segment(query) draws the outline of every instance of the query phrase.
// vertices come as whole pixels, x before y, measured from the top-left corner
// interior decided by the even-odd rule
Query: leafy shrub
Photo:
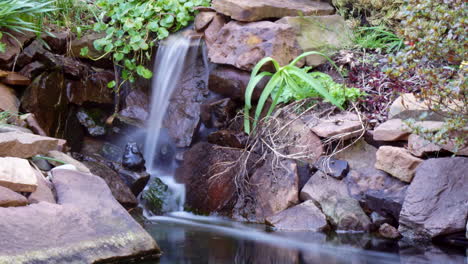
[[[368,24],[372,26],[378,26],[382,25],[392,27],[399,24],[399,11],[404,1],[402,0],[332,0],[333,3],[340,14],[351,21],[354,21],[354,26],[363,26]],[[361,23],[364,22],[364,25]]]
[[[166,38],[170,32],[174,32],[189,24],[194,19],[194,6],[207,6],[210,0],[160,0],[156,1],[136,0],[99,0],[95,3],[103,10],[99,22],[95,25],[94,30],[100,32],[105,32],[107,36],[94,42],[94,46],[97,50],[106,52],[104,54],[113,54],[114,63],[123,67],[122,74],[122,80],[133,82],[138,75],[148,79],[152,77],[152,72],[145,67],[145,62],[151,60],[151,49],[155,44],[156,41]],[[86,55],[88,51],[84,48],[81,55]],[[114,81],[110,86],[116,85]],[[104,22],[108,18],[108,23]]]
[[[357,46],[366,49],[374,50],[378,52],[392,53],[401,50],[404,46],[404,41],[384,26],[377,26],[373,27],[361,27],[355,30],[355,38],[354,40]]]
[[[269,57],[262,59],[253,69],[250,81],[246,89],[245,96],[244,119],[244,129],[247,134],[251,133],[250,118],[250,110],[252,107],[252,98],[253,92],[257,84],[264,78],[268,76],[271,78],[264,89],[261,95],[256,108],[253,124],[253,128],[256,127],[264,106],[270,95],[273,101],[268,111],[267,116],[271,114],[278,103],[288,101],[292,98],[297,99],[302,99],[319,95],[340,108],[342,108],[342,104],[334,98],[323,84],[318,80],[296,65],[304,57],[316,54],[327,57],[320,53],[311,51],[304,53],[299,56],[288,65],[281,67],[277,61]],[[259,73],[260,69],[268,63],[272,63],[276,71],[274,74],[269,72],[263,72]]]
[[[468,93],[466,77],[468,70],[468,64],[462,61],[466,58],[467,33],[466,29],[467,5],[466,1],[460,0],[434,1],[428,0],[408,0],[402,9],[402,27],[399,33],[404,36],[407,46],[395,56],[388,59],[394,65],[386,72],[395,78],[407,79],[415,75],[421,78],[420,91],[416,96],[428,102],[430,110],[434,111],[446,116],[443,132],[435,134],[429,139],[436,143],[444,144],[450,141],[455,141],[459,147],[465,142],[466,136],[464,129],[467,124],[468,116]]]

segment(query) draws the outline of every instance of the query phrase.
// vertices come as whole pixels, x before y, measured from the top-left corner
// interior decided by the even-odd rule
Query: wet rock
[[[401,236],[400,235],[397,229],[394,227],[386,223],[382,225],[381,225],[379,229],[379,234],[385,238],[394,239],[396,239]]]
[[[0,186],[2,186],[18,192],[34,192],[37,188],[37,181],[36,176],[34,171],[27,160],[18,158],[10,157],[0,158]]]
[[[36,39],[29,45],[20,53],[16,62],[17,66],[21,68],[31,63],[37,59],[40,54],[49,53],[44,47],[42,42]]]
[[[101,148],[98,153],[103,157],[108,160],[118,162],[120,162],[121,159],[124,154],[124,149],[123,149],[118,146],[112,144],[108,142],[104,142]]]
[[[7,188],[0,186],[0,207],[12,207],[25,206],[28,204],[28,200],[22,195],[11,190]]]
[[[89,103],[108,104],[113,104],[114,100],[114,96],[112,90],[107,87],[107,84],[115,79],[113,72],[104,70],[99,71],[91,72],[87,75],[85,79],[70,81],[66,82],[67,91],[70,91],[67,94],[70,101],[78,105],[81,105],[87,102]],[[82,74],[79,70],[76,74]]]
[[[6,111],[10,113],[14,114],[18,113],[19,109],[20,102],[16,95],[15,91],[11,88],[1,83],[0,84],[0,111]]]
[[[215,16],[216,16],[216,12],[200,12],[195,18],[195,23],[194,21],[195,29],[195,30],[200,31],[204,30],[212,21]]]
[[[418,157],[421,157],[427,154],[441,151],[442,149],[441,147],[435,144],[428,141],[417,135],[413,134],[411,134],[408,139],[408,149],[411,153],[412,154]]]
[[[76,115],[80,123],[86,128],[88,133],[92,136],[102,136],[106,134],[106,128],[104,122],[105,117],[103,113],[99,110],[97,109],[92,109],[88,110],[83,108],[79,110],[78,111]]]
[[[119,112],[119,119],[123,120],[125,123],[134,124],[138,126],[141,126],[145,124],[149,116],[149,98],[144,92],[137,89],[133,89],[125,98],[124,108]]]
[[[361,204],[366,210],[378,212],[382,216],[387,218],[390,217],[396,220],[398,220],[408,185],[394,178],[382,171],[371,168],[364,168],[356,170],[351,170],[348,174],[345,180],[350,194],[361,203]]]
[[[350,169],[354,169],[355,170],[363,168],[368,168],[373,167],[376,161],[376,156],[377,148],[371,145],[367,144],[364,139],[361,139],[346,149],[336,154],[334,158],[347,161],[349,165]]]
[[[413,245],[406,245],[405,242],[399,241],[399,259],[401,264],[430,263],[462,263],[466,262],[466,256],[463,251],[456,250],[455,248],[448,249],[446,248],[440,248],[434,244],[428,243],[420,243]]]
[[[212,127],[219,128],[226,128],[231,120],[235,117],[238,104],[229,98],[224,98],[226,99],[217,100],[213,102],[207,102],[201,105],[201,120],[207,127],[212,128]]]
[[[220,130],[213,133],[208,136],[208,141],[209,143],[218,145],[226,147],[239,148],[239,149],[244,148],[246,144],[248,139],[248,135],[243,132],[238,132],[227,130]]]
[[[12,35],[4,34],[3,35],[2,39],[0,39],[0,43],[6,44],[5,52],[0,52],[0,68],[7,69],[11,69],[12,64],[16,57],[21,51],[24,47],[24,45],[31,41],[35,36],[35,34],[31,32],[20,33],[16,32],[11,32],[7,31],[3,33],[8,33]]]
[[[328,226],[327,222],[326,217],[314,203],[314,202],[309,200],[300,204],[285,210],[277,214],[266,219],[266,223],[280,230],[305,231],[311,231],[316,232],[325,230]]]
[[[182,165],[176,171],[176,180],[186,184],[186,205],[190,210],[201,213],[205,213],[217,212],[230,215],[237,198],[237,190],[234,180],[238,169],[234,166],[226,166],[222,165],[235,162],[241,155],[241,151],[236,149],[225,148],[204,142],[200,142],[195,145],[184,153],[184,159]]]
[[[450,158],[431,159],[424,161],[416,171],[416,175],[409,187],[407,193],[400,216],[399,224],[399,231],[404,237],[419,240],[428,240],[438,236],[463,231],[466,224],[466,217],[468,213],[468,192],[466,191],[468,187],[468,158],[460,157]]]
[[[44,71],[45,71],[46,67],[43,63],[36,61],[33,62],[28,64],[21,69],[19,73],[27,78],[31,80],[35,78],[39,75]]]
[[[160,215],[168,211],[167,204],[167,199],[170,197],[171,193],[167,185],[162,182],[159,178],[155,177],[151,181],[147,190],[145,190],[142,196],[146,206],[153,214]]]
[[[122,159],[122,163],[123,167],[127,169],[136,171],[140,171],[145,169],[145,161],[141,152],[136,142],[131,142],[126,144],[124,153]]]
[[[299,178],[297,172],[297,167],[296,163],[290,160],[284,160],[274,164],[272,155],[270,155],[261,167],[255,170],[249,181],[244,194],[238,200],[235,206],[234,213],[234,218],[238,220],[242,220],[251,222],[262,223],[269,217],[274,215],[290,207],[299,203]],[[234,168],[237,170],[240,168]]]
[[[37,179],[37,189],[33,192],[31,194],[28,198],[28,202],[31,204],[34,204],[42,202],[46,202],[55,204],[56,203],[54,195],[51,188],[52,187],[52,183],[45,179],[41,172],[40,172],[36,170],[34,172]]]
[[[0,157],[3,156],[15,157],[24,158],[29,158],[35,156],[39,154],[46,154],[48,151],[57,149],[59,142],[57,139],[53,138],[40,136],[26,133],[9,132],[7,133],[2,133],[0,139]]]
[[[312,131],[320,137],[325,138],[334,137],[338,137],[344,140],[356,137],[362,134],[363,130],[363,126],[357,115],[349,112],[337,114],[328,118],[321,118],[318,124],[312,127]]]
[[[334,13],[334,8],[329,4],[324,2],[301,0],[297,1],[291,0],[259,0],[255,1],[243,0],[215,0],[212,4],[214,9],[218,12],[230,16],[233,20],[249,22],[262,20],[272,18],[281,18],[287,16],[296,16],[300,14],[301,16],[316,15],[328,15]]]
[[[347,230],[364,231],[369,230],[371,224],[368,217],[361,208],[358,201],[352,198],[349,194],[345,182],[337,180],[319,171],[314,174],[301,191],[300,196],[303,201],[311,200],[320,205],[323,212],[331,222],[331,224],[339,230]]]
[[[376,155],[376,159],[375,168],[382,170],[386,172],[404,182],[410,183],[414,175],[417,168],[423,160],[422,160],[411,155],[409,151],[403,148],[394,147],[390,146],[383,146],[378,149]]]
[[[26,86],[30,84],[31,82],[32,81],[28,78],[18,73],[13,72],[9,72],[7,76],[0,80],[5,84],[15,86]]]
[[[109,187],[111,191],[114,198],[122,205],[127,208],[132,208],[138,206],[138,201],[136,197],[125,183],[120,177],[119,174],[106,165],[99,162],[89,161],[83,161],[84,165],[89,168],[90,172],[94,175],[101,177],[106,183]]]
[[[112,168],[117,171],[120,177],[131,190],[134,195],[137,196],[142,192],[148,182],[150,178],[150,176],[146,171],[142,171],[138,172],[128,170],[120,166],[118,165],[120,164],[113,163],[113,167]]]
[[[381,225],[385,224],[386,223],[388,224],[396,222],[393,220],[395,219],[385,217],[376,212],[373,212],[370,214],[370,218],[372,223],[372,231],[375,231],[379,229]]]
[[[309,51],[315,51],[320,52],[330,57],[334,55],[338,51],[352,45],[353,34],[351,30],[347,25],[343,17],[336,15],[321,16],[324,14],[312,14],[315,16],[308,16],[304,14],[300,15],[295,14],[276,21],[279,24],[286,24],[294,28],[300,46],[304,52]],[[313,66],[317,66],[326,62],[328,60],[324,57],[319,55],[311,55],[306,58],[306,65]],[[329,4],[321,3],[323,5],[327,5]],[[334,13],[332,11],[327,14]],[[312,1],[307,2],[312,3]]]
[[[72,36],[70,31],[64,31],[62,32],[53,32],[50,34],[43,34],[42,38],[48,45],[51,51],[57,54],[65,54],[67,51],[67,45],[69,41],[71,41]]]
[[[301,50],[295,37],[295,32],[290,26],[282,24],[277,24],[267,21],[249,23],[247,24],[231,21],[222,28],[216,40],[212,45],[208,46],[208,53],[209,57],[213,63],[233,65],[237,68],[244,70],[251,70],[259,61],[265,57],[271,57],[278,61],[280,65],[286,65],[300,54]]]
[[[348,162],[341,160],[334,159],[332,158],[322,157],[316,162],[315,167],[319,170],[330,176],[340,180],[348,174],[349,168]]]
[[[216,14],[216,15],[212,20],[210,24],[207,27],[204,32],[204,37],[208,48],[209,47],[215,42],[217,38],[219,33],[223,27],[228,21],[227,20],[224,16],[220,14]]]
[[[70,164],[76,167],[78,171],[86,173],[91,173],[90,169],[85,165],[72,157],[62,152],[54,150],[47,152],[47,157],[60,161],[61,162],[50,160],[50,163],[55,166],[59,166],[65,164]]]
[[[250,80],[251,75],[249,72],[240,70],[230,66],[223,66],[219,65],[210,73],[209,82],[209,89],[212,91],[235,100],[244,100],[245,91]],[[267,82],[266,80],[262,80],[256,87],[252,96],[252,100],[257,100],[260,98],[262,90],[266,86]]]
[[[122,261],[131,257],[138,257],[142,255],[159,255],[160,251],[155,241],[116,201],[104,181],[96,176],[63,169],[53,171],[53,182],[56,188],[59,204],[41,203],[19,208],[1,208],[0,231],[0,263],[16,263],[20,262],[33,263],[41,262],[50,263],[63,263],[71,260],[81,263],[93,263],[99,261]]]

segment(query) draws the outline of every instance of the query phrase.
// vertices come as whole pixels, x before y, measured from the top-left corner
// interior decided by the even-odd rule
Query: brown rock
[[[18,113],[20,103],[18,97],[17,99],[15,91],[11,88],[1,83],[0,84],[0,111],[6,111],[11,113],[14,114]]]
[[[26,86],[30,84],[31,82],[32,81],[28,78],[18,73],[13,72],[9,72],[7,76],[6,77],[2,79],[2,82],[8,85],[19,86]]]
[[[27,43],[35,37],[35,34],[31,32],[11,32],[7,31],[3,33],[8,33],[12,35],[4,34],[3,35],[2,39],[0,39],[0,43],[6,44],[6,51],[1,53],[0,54],[0,68],[7,69],[11,69],[12,64],[16,57],[21,51]]]
[[[0,186],[2,186],[18,192],[34,192],[38,186],[36,176],[34,171],[27,160],[18,158],[8,157],[6,158],[0,158]]]
[[[200,31],[204,30],[213,20],[213,19],[216,15],[216,12],[200,12],[195,18],[195,23],[194,21],[195,29],[195,30]]]
[[[277,214],[267,218],[266,221],[267,224],[272,226],[279,230],[302,231],[308,231],[317,232],[325,230],[328,226],[327,222],[326,217],[314,203],[314,202],[309,200],[300,204],[285,210]]]
[[[33,61],[35,62],[30,63],[23,67],[19,73],[24,76],[30,80],[31,80],[35,78],[43,72],[46,68],[46,66],[42,63],[37,61]]]
[[[336,154],[334,157],[335,158],[347,161],[351,169],[357,170],[357,169],[373,167],[376,161],[376,156],[377,148],[371,145],[367,144],[364,139],[360,139],[359,141],[342,151]]]
[[[363,133],[363,126],[359,119],[358,115],[348,112],[338,114],[326,119],[320,119],[319,123],[312,127],[312,131],[319,136],[324,138],[337,137],[344,140],[359,136]]]
[[[12,207],[25,206],[28,204],[28,200],[22,195],[11,190],[7,188],[0,186],[0,207]]]
[[[428,141],[417,135],[413,134],[411,134],[408,139],[408,148],[411,153],[412,154],[418,157],[421,157],[428,153],[438,152],[442,150],[443,149],[439,146]]]
[[[65,54],[67,51],[67,45],[72,38],[72,35],[70,31],[64,31],[62,32],[53,32],[50,34],[43,34],[42,39],[47,43],[50,48],[51,51],[57,54]]]
[[[215,127],[216,128],[226,128],[235,116],[238,105],[238,103],[233,100],[229,98],[214,101],[209,101],[201,105],[201,112],[200,116],[203,123],[209,128]]]
[[[42,42],[41,41],[36,39],[29,45],[20,53],[16,62],[16,65],[20,68],[21,68],[35,61],[39,60],[39,56],[47,53],[50,54],[44,47]]]
[[[73,103],[80,105],[87,103],[109,104],[113,104],[114,96],[112,90],[107,87],[108,83],[114,80],[114,73],[110,71],[103,70],[89,73],[85,80],[75,81],[71,81],[66,84],[68,99]],[[78,71],[75,74],[79,76],[82,72]]]
[[[270,18],[279,18],[288,16],[328,15],[334,13],[334,8],[328,3],[318,1],[300,0],[259,0],[255,1],[245,0],[214,0],[212,4],[213,8],[218,12],[231,17],[235,20],[249,22],[262,20]]]
[[[401,236],[400,235],[397,229],[387,223],[382,224],[379,229],[379,234],[384,237],[387,238],[392,239],[396,239]]]
[[[466,218],[468,214],[468,158],[460,157],[446,158],[430,159],[423,162],[416,171],[416,175],[409,187],[407,193],[400,216],[399,223],[399,232],[405,237],[418,240],[429,240],[437,236],[449,234],[463,231],[466,225]]]
[[[304,122],[298,119],[290,123],[287,129],[283,130],[281,137],[287,147],[287,154],[291,155],[295,155],[298,157],[303,156],[302,161],[312,165],[316,163],[316,162],[323,153],[323,145],[321,141],[311,130]],[[284,123],[288,123],[288,120],[285,120]]]
[[[403,148],[394,147],[390,146],[383,146],[378,149],[376,156],[375,168],[382,170],[401,180],[405,182],[410,183],[414,175],[417,168],[423,160],[422,160],[411,155],[409,151]]]
[[[78,171],[85,173],[91,173],[90,169],[87,166],[68,155],[62,152],[56,150],[52,150],[47,153],[47,156],[54,159],[58,160],[61,162],[57,162],[52,160],[48,161],[53,165],[58,166],[65,164],[70,164],[74,166],[78,169]]]
[[[0,157],[4,156],[24,158],[29,158],[39,154],[45,154],[51,150],[57,149],[59,143],[57,139],[53,138],[40,136],[32,134],[26,133],[8,132],[10,133],[2,133],[0,137]]]
[[[227,21],[223,15],[217,14],[216,15],[212,20],[210,24],[209,24],[204,32],[204,36],[207,46],[210,47],[216,40],[221,30],[227,22]]]
[[[425,120],[439,121],[443,121],[445,117],[439,113],[434,112],[429,110],[429,102],[422,100],[418,99],[411,93],[407,93],[401,95],[394,101],[390,107],[389,112],[389,119],[404,119],[402,120],[410,119],[420,120],[421,116],[425,116]]]
[[[81,38],[77,38],[72,41],[70,45],[71,50],[71,54],[75,57],[80,58],[96,58],[100,57],[104,54],[103,51],[97,51],[94,47],[94,41],[98,39],[104,38],[106,35],[105,33],[93,33],[85,35]],[[87,47],[89,51],[87,56],[82,56],[80,55],[81,49]]]
[[[26,116],[25,120],[28,127],[36,134],[42,136],[47,136],[46,132],[44,130],[39,124],[34,114],[30,113],[28,114],[26,114]]]
[[[373,135],[373,139],[379,141],[392,141],[407,140],[412,130],[400,119],[392,119],[383,123],[375,128]]]
[[[59,204],[41,203],[19,208],[0,208],[0,238],[0,263],[67,263],[72,260],[78,263],[94,263],[100,261],[116,261],[123,262],[135,260],[144,255],[151,255],[158,256],[160,251],[155,241],[116,201],[103,180],[96,176],[63,169],[53,171],[53,182],[56,189]]]
[[[286,65],[298,56],[302,52],[295,37],[295,32],[290,26],[282,24],[277,24],[267,21],[248,23],[248,24],[231,21],[222,28],[213,44],[208,46],[208,53],[209,57],[213,63],[233,65],[237,68],[244,70],[251,70],[259,61],[265,57],[271,57],[278,61],[279,65]]]
[[[41,202],[46,202],[55,204],[56,203],[54,194],[51,189],[52,183],[45,179],[41,172],[34,170],[37,180],[37,188],[28,198],[29,204],[33,204]]]
[[[141,126],[145,124],[149,116],[149,99],[147,94],[140,90],[136,89],[132,89],[129,93],[125,98],[125,103],[123,109],[119,113],[119,118],[123,118],[125,120],[124,122]]]
[[[323,212],[331,222],[331,224],[339,230],[347,230],[364,231],[369,230],[371,223],[368,217],[361,208],[358,201],[352,198],[348,193],[346,185],[343,181],[337,180],[319,171],[313,175],[301,191],[300,196],[303,201],[311,200],[320,206]]]
[[[248,139],[248,135],[243,132],[237,132],[229,130],[220,130],[210,134],[208,137],[208,142],[212,144],[215,144],[220,146],[236,148],[244,148],[246,144]]]

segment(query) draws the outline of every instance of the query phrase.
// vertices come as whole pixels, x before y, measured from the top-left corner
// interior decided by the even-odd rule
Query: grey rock
[[[309,200],[302,203],[293,207],[287,209],[279,213],[272,216],[266,218],[266,223],[274,227],[279,230],[300,231],[314,231],[316,232],[325,230],[328,226],[327,222],[326,217],[321,211],[314,203],[315,202]]]
[[[28,204],[28,200],[24,196],[9,189],[4,187],[0,186],[0,207],[11,207],[24,206]]]
[[[31,194],[28,198],[29,203],[32,204],[43,202],[53,203],[54,204],[56,203],[55,196],[53,192],[51,187],[54,186],[49,181],[45,179],[41,172],[35,170],[35,174],[37,179],[37,189],[33,192]]]

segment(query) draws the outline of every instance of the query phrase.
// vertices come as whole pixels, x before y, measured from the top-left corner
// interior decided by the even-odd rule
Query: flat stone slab
[[[24,206],[28,204],[28,200],[22,195],[11,190],[7,188],[3,187],[0,186],[0,207],[9,207],[20,206]]]
[[[37,180],[36,175],[33,169],[27,160],[23,159],[10,157],[0,158],[0,186],[2,186],[18,192],[34,192],[37,187]]]
[[[59,143],[59,139],[35,135],[33,134],[13,132],[6,133],[0,133],[0,157],[8,157],[29,158],[39,154],[45,154],[52,150],[58,149]]]
[[[52,172],[53,180],[56,189],[58,200],[58,204],[47,203],[43,202],[25,207],[13,208],[0,208],[0,238],[0,263],[93,263],[99,261],[119,260],[144,255],[160,255],[160,249],[154,240],[127,212],[113,197],[109,189],[103,180],[96,176],[71,170],[57,169]]]
[[[257,21],[269,18],[280,18],[288,16],[299,16],[322,15],[329,15],[334,13],[334,8],[329,4],[325,2],[306,0],[214,0],[212,5],[216,11],[232,18],[237,21],[250,22]]]

